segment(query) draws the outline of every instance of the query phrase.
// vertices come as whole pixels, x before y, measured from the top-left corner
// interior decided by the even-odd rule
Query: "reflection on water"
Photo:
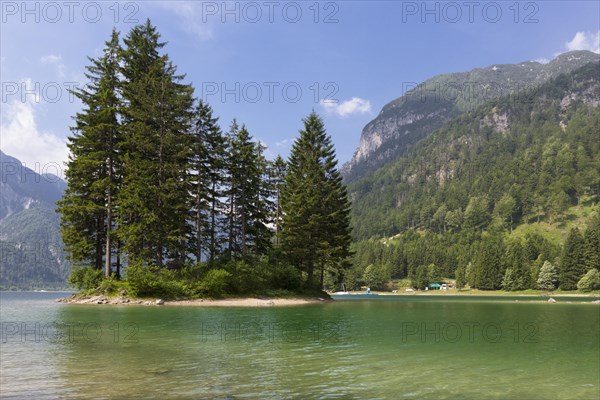
[[[216,308],[64,305],[52,301],[61,295],[46,293],[1,294],[0,298],[3,329],[1,356],[2,397],[59,398],[253,398],[278,398],[543,399],[597,399],[600,394],[600,307],[588,304],[543,304],[498,302],[396,301],[335,302],[328,304],[283,308]]]

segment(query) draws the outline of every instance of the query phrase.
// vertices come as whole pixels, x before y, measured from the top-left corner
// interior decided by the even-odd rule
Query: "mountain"
[[[412,147],[406,155],[386,164],[373,173],[349,184],[348,188],[353,204],[352,210],[355,238],[362,239],[374,236],[391,236],[408,229],[443,230],[459,230],[466,224],[472,223],[484,229],[500,211],[503,197],[511,196],[510,224],[527,223],[530,219],[559,220],[567,207],[580,204],[585,199],[596,202],[600,192],[600,63],[594,62],[572,72],[559,76],[517,98],[506,96],[489,102],[456,118]],[[479,211],[481,220],[469,222],[467,213],[475,209]]]
[[[347,183],[351,182],[372,172],[389,161],[403,154],[412,146],[452,119],[474,109],[492,99],[509,95],[515,98],[521,97],[532,89],[560,74],[569,72],[600,59],[600,55],[587,51],[575,51],[561,54],[547,64],[530,61],[514,64],[497,64],[484,68],[479,68],[468,72],[445,74],[434,77],[418,85],[383,107],[378,116],[364,127],[358,147],[352,159],[344,165],[342,172]]]
[[[600,266],[600,136],[600,62],[592,62],[572,72],[560,75],[517,98],[506,96],[491,101],[452,120],[413,146],[409,151],[370,174],[350,183],[348,189],[351,199],[355,258],[346,276],[347,288],[357,288],[364,285],[379,288],[392,279],[410,279],[413,283],[423,279],[460,278],[472,288],[518,290],[536,288],[540,269],[546,262],[561,272],[560,285],[571,289],[586,272]],[[574,243],[584,249],[583,255],[570,250],[566,243]]]
[[[59,217],[55,210],[55,203],[61,198],[67,183],[55,175],[36,172],[25,166],[17,159],[0,151],[0,163],[2,174],[0,185],[0,258],[2,262],[0,269],[0,287],[4,289],[16,289],[65,288],[69,265],[66,261],[60,234]]]

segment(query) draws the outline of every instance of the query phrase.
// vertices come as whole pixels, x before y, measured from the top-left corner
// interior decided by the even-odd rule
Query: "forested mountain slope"
[[[0,152],[0,163],[2,174],[0,186],[0,287],[4,289],[16,288],[23,289],[48,288],[65,288],[69,265],[66,261],[62,241],[59,234],[59,220],[55,204],[61,197],[66,187],[66,183],[55,175],[40,173],[24,166],[20,161]],[[54,171],[55,167],[46,169]]]
[[[437,265],[444,276],[454,276],[456,269],[483,257],[482,253],[494,247],[499,260],[505,261],[511,257],[504,253],[504,240],[514,240],[529,250],[529,262],[534,262],[543,252],[545,260],[552,261],[561,254],[561,243],[567,240],[566,225],[573,226],[573,218],[588,216],[597,203],[600,193],[600,64],[591,63],[571,73],[562,75],[517,98],[510,96],[492,101],[454,120],[415,146],[408,155],[386,165],[371,175],[350,184],[355,239],[397,236],[396,241],[404,244],[386,251],[398,253],[388,258],[386,269],[397,277],[407,276],[419,266],[432,263]],[[356,279],[367,265],[382,260],[383,248],[379,239],[357,244],[357,260],[353,274]],[[560,238],[544,237],[527,230],[527,225],[544,223],[561,231]],[[522,234],[518,241],[509,233],[517,227]],[[501,284],[497,275],[490,287],[497,288]],[[482,261],[480,267],[486,270],[490,263]],[[582,229],[585,221],[576,221]],[[576,208],[580,214],[567,212]],[[508,269],[505,264],[498,272]]]

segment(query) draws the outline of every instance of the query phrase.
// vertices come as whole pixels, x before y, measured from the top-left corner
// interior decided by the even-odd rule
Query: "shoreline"
[[[148,299],[139,299],[123,297],[110,297],[101,295],[72,297],[57,299],[56,302],[67,304],[94,305],[131,305],[154,306],[213,307],[246,307],[250,308],[271,307],[280,307],[293,306],[328,303],[334,300],[322,298],[266,298],[250,297],[242,298],[208,299],[176,300]]]

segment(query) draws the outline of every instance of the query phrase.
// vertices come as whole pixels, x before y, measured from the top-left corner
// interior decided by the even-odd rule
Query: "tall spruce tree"
[[[340,274],[347,266],[347,260],[350,254],[349,247],[350,243],[349,204],[346,190],[339,172],[331,139],[326,133],[322,120],[313,112],[303,120],[305,128],[300,131],[300,136],[294,143],[288,163],[288,169],[282,193],[282,209],[283,213],[282,232],[282,243],[289,261],[307,274],[307,284],[312,286],[315,272],[320,272],[322,285],[324,272],[327,267],[334,273]]]
[[[145,24],[134,27],[124,40],[123,65],[121,72],[124,78],[123,91],[123,128],[124,138],[122,149],[124,162],[123,183],[118,202],[120,208],[118,233],[131,262],[152,263],[161,268],[168,259],[183,259],[186,254],[186,244],[190,228],[188,221],[189,191],[187,171],[190,148],[188,135],[193,103],[193,90],[190,85],[182,84],[183,75],[177,75],[176,68],[170,61],[168,56],[158,54],[165,44],[159,41],[160,35],[148,20]]]
[[[560,273],[559,278],[560,284],[560,288],[564,290],[577,290],[577,284],[584,272],[583,262],[584,242],[583,238],[578,228],[574,228],[570,230],[563,248],[563,252],[560,263]]]
[[[191,204],[193,227],[193,234],[190,240],[190,249],[199,263],[202,259],[202,254],[206,254],[210,263],[214,261],[220,248],[221,242],[219,236],[218,219],[223,207],[222,201],[223,179],[226,146],[225,139],[218,124],[218,118],[213,117],[213,111],[209,104],[200,100],[195,110],[194,119],[191,133],[192,153],[190,160],[191,187],[192,199]]]
[[[121,129],[119,123],[119,70],[120,56],[119,33],[114,29],[110,40],[106,43],[103,55],[99,59],[88,58],[92,64],[88,66],[86,76],[90,82],[85,88],[73,91],[75,95],[84,104],[84,110],[75,116],[75,126],[71,128],[74,134],[68,138],[70,154],[66,172],[68,187],[57,209],[61,215],[61,230],[63,241],[70,258],[75,266],[88,266],[98,269],[104,268],[104,275],[108,277],[111,273],[113,248],[112,240],[112,231],[114,220],[114,202],[121,172],[121,162],[118,144],[121,139]]]
[[[476,260],[475,268],[477,269],[477,288],[485,290],[495,290],[500,289],[505,272],[502,260],[504,252],[503,238],[499,235],[490,235],[483,238],[480,247]]]
[[[230,132],[230,141],[229,159],[227,163],[229,180],[228,197],[229,250],[231,258],[237,259],[251,255],[265,254],[270,242],[270,232],[267,226],[269,216],[268,209],[269,196],[266,189],[267,163],[262,154],[263,150],[261,145],[253,141],[251,135],[243,125],[239,130],[234,119]]]
[[[595,269],[600,270],[600,209],[587,221],[587,228],[585,232],[584,238],[583,261],[585,272]]]

